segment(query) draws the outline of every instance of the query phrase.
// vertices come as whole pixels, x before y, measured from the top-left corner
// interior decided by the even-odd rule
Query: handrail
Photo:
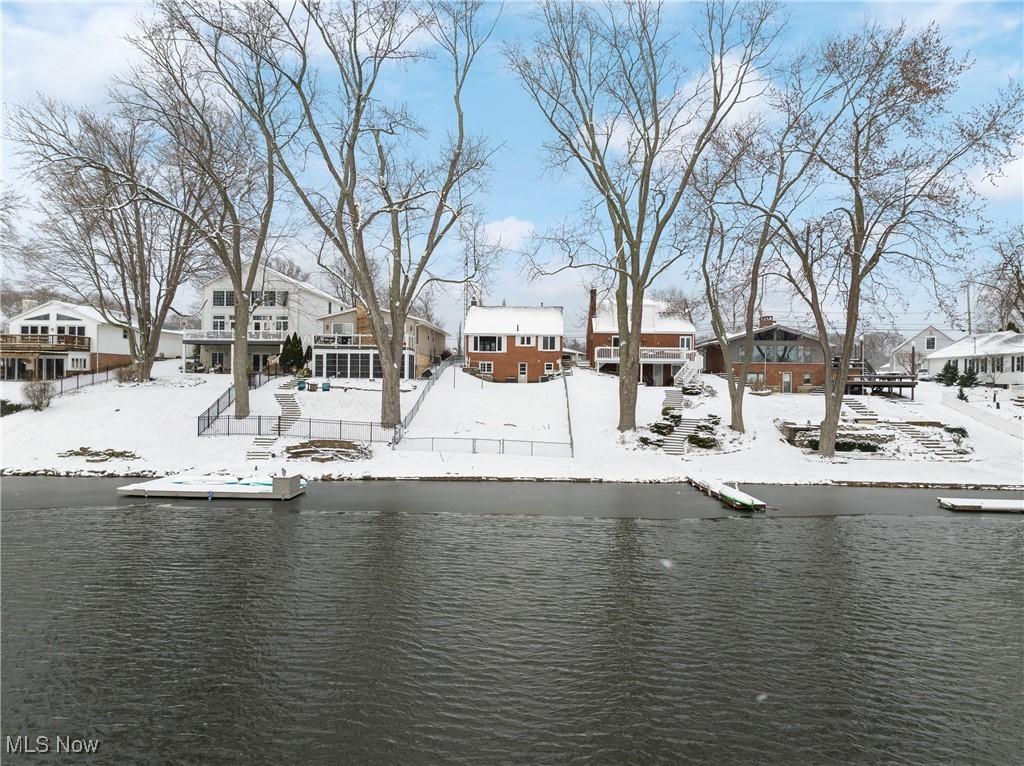
[[[570,457],[574,457],[574,443],[571,418],[571,408],[568,389],[567,376],[563,374],[562,377],[564,387],[566,403],[569,441],[570,453]]]
[[[671,347],[640,347],[640,360],[675,360],[692,361],[699,353],[690,349]],[[605,361],[620,358],[620,347],[601,346],[595,348],[595,360]]]
[[[423,402],[427,394],[444,371],[450,367],[463,362],[464,358],[460,355],[454,355],[430,368],[431,375],[427,380],[417,400],[405,415],[396,431],[394,444],[398,444],[403,437],[404,431],[408,428]]]
[[[5,333],[0,336],[0,349],[7,351],[60,349],[89,351],[91,344],[91,337],[65,334],[39,334]]]

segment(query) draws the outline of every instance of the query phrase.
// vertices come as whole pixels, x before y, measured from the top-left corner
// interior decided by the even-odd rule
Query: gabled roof
[[[670,303],[663,301],[646,298],[643,303],[641,322],[641,333],[660,334],[691,334],[695,332],[694,325],[685,318],[670,312]],[[619,333],[619,328],[615,301],[606,300],[601,303],[591,321],[592,330],[596,333]]]
[[[969,335],[947,347],[929,354],[927,359],[941,359],[959,357],[990,356],[1024,354],[1024,334],[1011,331]]]
[[[332,295],[320,288],[308,283],[289,276],[277,270],[270,266],[264,265],[259,267],[266,272],[271,274],[280,279],[291,283],[301,289],[315,294],[332,302],[336,301],[343,305],[342,299],[336,295]],[[216,276],[204,282],[202,287],[224,279],[226,272],[222,271]],[[254,289],[258,289],[258,286],[254,285]]]
[[[51,310],[66,313],[77,314],[83,319],[99,323],[109,323],[96,308],[86,305],[74,304],[56,299],[52,299],[30,309],[21,312],[11,317],[7,322],[17,322],[24,321],[23,318],[42,313],[50,314]]]
[[[471,306],[466,316],[464,328],[464,335],[553,335],[562,336],[564,332],[563,311],[562,307],[500,306]]]
[[[807,339],[815,342],[819,342],[819,338],[815,335],[809,333],[795,328],[777,323],[762,327],[756,327],[753,331],[755,335],[760,332],[776,329],[781,329],[801,336]],[[747,332],[742,330],[726,334],[726,341],[729,342],[741,338],[746,337]],[[705,347],[711,345],[718,345],[718,339],[713,337],[697,343],[698,348]]]
[[[444,328],[429,321],[409,314],[406,318],[419,325],[422,325],[435,330],[440,333],[447,334],[447,332]],[[351,306],[317,317],[317,321],[323,321],[357,310],[357,306]]]
[[[940,336],[946,340],[952,342],[952,337],[946,333],[931,325],[925,328],[925,329],[904,341],[891,350],[893,355],[905,346],[922,337],[927,337],[930,335]]]

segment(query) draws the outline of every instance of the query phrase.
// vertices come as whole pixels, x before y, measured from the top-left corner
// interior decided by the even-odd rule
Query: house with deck
[[[247,300],[249,304],[248,340],[251,370],[262,370],[271,358],[279,354],[285,339],[296,333],[305,348],[312,347],[311,371],[318,377],[380,378],[381,370],[376,340],[373,335],[365,306],[357,300],[354,306],[316,285],[290,277],[268,266],[260,269],[251,294],[238,298],[226,274],[209,281],[202,288],[201,328],[184,332],[184,344],[198,350],[201,362],[210,369],[227,373],[231,369],[236,300]],[[446,338],[443,328],[425,320],[409,317],[403,330],[404,345],[402,377],[416,377],[439,360]]]
[[[464,349],[466,365],[482,377],[497,382],[534,383],[546,380],[562,370],[562,344],[564,332],[563,307],[527,306],[480,306],[474,301],[466,316],[464,324]]]
[[[695,327],[687,318],[674,311],[669,303],[652,299],[644,299],[641,321],[640,378],[648,386],[668,386],[685,382],[701,370],[702,358],[695,346]],[[596,289],[591,288],[586,329],[587,357],[592,367],[599,372],[618,374],[620,358],[619,353],[620,341],[615,301],[607,300],[599,303]]]
[[[979,383],[1004,388],[1024,386],[1024,334],[1011,331],[973,334],[928,355],[927,362],[931,374],[938,374],[947,362],[952,362],[961,374],[973,369],[977,374]]]
[[[11,380],[52,380],[82,373],[99,372],[129,365],[132,361],[127,329],[106,319],[94,307],[55,300],[41,302],[25,299],[21,312],[7,320],[7,331],[0,336],[0,378]],[[183,356],[182,332],[162,329],[158,349],[158,358],[174,358]]]
[[[754,332],[753,352],[747,375],[747,383],[751,388],[772,390],[782,393],[808,392],[824,385],[826,365],[837,366],[830,353],[827,357],[816,335],[776,323],[772,316],[761,316]],[[725,350],[716,338],[698,343],[698,348],[704,352],[705,372],[717,374],[724,373],[727,365],[731,365],[735,374],[740,374],[744,357],[747,334],[744,330],[727,335]],[[850,375],[860,376],[864,369],[858,360],[851,363]]]

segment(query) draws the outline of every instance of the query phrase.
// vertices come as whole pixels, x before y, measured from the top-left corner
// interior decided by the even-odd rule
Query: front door
[[[528,383],[528,363],[518,363],[518,383]]]
[[[782,372],[782,393],[792,393],[792,372]]]

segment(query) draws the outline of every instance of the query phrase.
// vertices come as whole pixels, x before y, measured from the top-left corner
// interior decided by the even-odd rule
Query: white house
[[[305,348],[312,347],[313,357],[309,363],[315,376],[377,378],[381,373],[376,345],[364,307],[347,305],[341,298],[312,284],[288,276],[268,266],[259,269],[254,288],[248,297],[250,312],[247,336],[252,370],[261,370],[271,357],[279,353],[286,337],[297,334]],[[231,369],[237,295],[225,273],[202,286],[201,329],[184,331],[184,343],[193,349],[198,348],[201,361],[209,368],[226,372]],[[404,332],[406,350],[401,372],[405,376],[415,376],[437,361],[444,350],[445,334],[443,329],[424,320],[410,317]]]
[[[1014,385],[1024,385],[1024,334],[1011,331],[970,335],[942,349],[928,355],[929,370],[937,375],[948,361],[952,361],[960,373],[975,369],[980,383],[1002,387]]]
[[[941,365],[936,369],[928,361],[928,356],[934,352],[943,350],[955,342],[948,334],[929,324],[928,327],[895,347],[890,354],[889,362],[884,371],[896,373],[936,375],[941,369]]]
[[[100,372],[132,363],[127,330],[108,322],[95,308],[54,300],[40,304],[32,300],[24,300],[21,312],[7,320],[7,331],[0,340],[0,376],[6,379],[53,379],[84,372]],[[169,358],[182,357],[182,332],[162,330],[158,347],[158,357]]]

